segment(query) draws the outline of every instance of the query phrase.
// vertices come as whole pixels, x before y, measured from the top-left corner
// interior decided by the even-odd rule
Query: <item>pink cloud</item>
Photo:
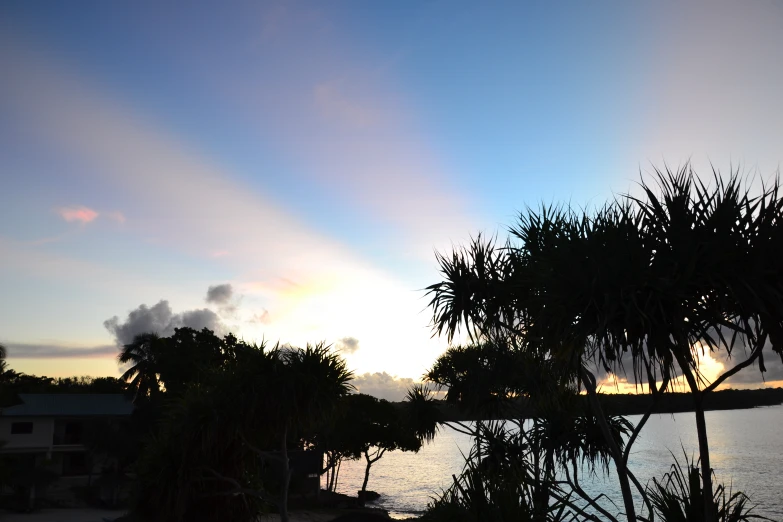
[[[87,207],[81,206],[76,207],[62,207],[57,209],[57,213],[67,222],[73,222],[88,223],[93,221],[98,217],[99,213]]]

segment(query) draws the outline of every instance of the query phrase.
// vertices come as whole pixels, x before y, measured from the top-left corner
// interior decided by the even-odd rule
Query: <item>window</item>
[[[11,426],[11,434],[31,434],[33,431],[33,422],[14,422]]]
[[[56,420],[55,424],[53,442],[54,445],[68,445],[83,444],[83,422],[76,420]]]

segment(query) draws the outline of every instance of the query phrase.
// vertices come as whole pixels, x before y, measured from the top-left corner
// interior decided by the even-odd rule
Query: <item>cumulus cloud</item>
[[[764,348],[763,353],[766,372],[761,372],[757,363],[745,368],[733,376],[727,379],[726,383],[744,386],[760,385],[764,381],[774,381],[783,380],[783,362],[778,354],[772,351],[769,342]],[[747,359],[750,350],[744,350],[740,347],[734,351],[731,359],[728,358],[725,351],[714,354],[715,359],[724,365],[724,371],[728,370]]]
[[[116,346],[111,346],[107,345],[90,347],[79,347],[50,344],[9,343],[5,345],[8,350],[8,357],[14,359],[31,359],[74,358],[115,356],[117,352]]]
[[[780,356],[773,351],[769,341],[763,351],[766,372],[762,373],[757,363],[745,368],[725,381],[721,387],[754,387],[763,386],[765,382],[783,380],[783,363]],[[733,349],[730,359],[725,348],[707,353],[708,357],[703,360],[706,366],[704,370],[708,381],[716,378],[740,363],[746,360],[750,353],[749,349],[745,348],[738,339],[737,344]],[[599,382],[609,387],[614,386],[614,378],[621,384],[626,383],[633,386],[633,363],[630,353],[624,353],[621,358],[623,371],[618,368],[616,375],[609,373],[595,365],[587,365],[594,372]],[[675,377],[679,377],[680,373],[675,367]],[[724,333],[730,339],[730,334]],[[714,363],[720,363],[721,367]]]
[[[352,354],[356,352],[360,348],[359,344],[359,340],[353,337],[345,337],[337,341],[336,347],[340,352],[348,354]]]
[[[233,288],[231,284],[227,283],[208,287],[206,298],[206,302],[219,305],[225,305],[229,303],[233,295]]]
[[[385,372],[375,372],[355,376],[351,383],[356,387],[357,392],[370,395],[391,401],[403,401],[409,388],[417,383],[411,378],[400,378],[389,374]]]
[[[99,213],[92,209],[82,206],[78,206],[74,207],[63,207],[56,209],[61,218],[68,222],[90,223],[98,217]]]
[[[150,308],[144,304],[131,311],[123,322],[116,316],[104,321],[104,325],[114,337],[117,345],[123,345],[132,342],[135,336],[139,334],[152,332],[162,336],[171,336],[177,327],[188,327],[199,330],[203,328],[207,328],[220,334],[224,331],[224,327],[218,315],[210,309],[197,309],[174,314],[167,300],[162,300]]]

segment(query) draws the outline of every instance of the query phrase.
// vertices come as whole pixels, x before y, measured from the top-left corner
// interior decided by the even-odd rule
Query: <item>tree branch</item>
[[[727,379],[753,363],[754,361],[758,359],[762,351],[765,342],[760,342],[753,351],[748,359],[743,362],[738,364],[730,370],[723,374],[701,392],[705,394],[715,389]]]
[[[627,469],[628,476],[634,484],[639,492],[640,495],[650,514],[649,522],[654,522],[654,511],[648,497],[646,490],[642,486],[635,476],[631,471]]]
[[[656,392],[652,394],[653,402],[637,425],[635,427],[633,432],[626,445],[623,457],[624,462],[627,466],[631,448],[635,441],[657,405],[660,396],[656,387]],[[667,372],[661,386],[660,391],[666,390],[670,380],[670,376],[667,370]],[[655,386],[652,382],[650,386]]]
[[[609,513],[606,509],[599,505],[597,501],[602,498],[608,498],[604,493],[594,498],[590,497],[580,486],[576,477],[576,468],[574,462],[574,476],[575,480],[572,479],[567,465],[562,467],[565,471],[566,477],[565,483],[583,500],[600,513],[608,520],[612,522],[618,522],[616,518]],[[593,520],[599,520],[593,516]]]
[[[245,495],[254,497],[266,502],[274,504],[275,500],[261,491],[251,488],[244,487],[235,479],[222,475],[212,468],[206,467],[201,467],[203,471],[207,472],[213,476],[213,480],[218,480],[232,485],[234,489],[227,491],[212,494],[216,496],[224,496]]]
[[[249,442],[243,433],[240,432],[240,437],[250,450],[257,454],[257,455],[263,459],[272,459],[282,461],[284,457],[278,453],[273,451],[265,451],[258,448],[254,445]]]

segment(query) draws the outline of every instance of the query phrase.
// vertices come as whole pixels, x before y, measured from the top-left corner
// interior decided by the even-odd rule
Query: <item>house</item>
[[[45,469],[52,477],[59,477],[47,487],[46,498],[67,498],[75,487],[89,486],[95,474],[101,473],[101,464],[107,462],[96,457],[100,438],[111,438],[112,431],[121,430],[128,423],[134,405],[122,394],[20,394],[21,404],[3,409],[0,413],[0,455],[14,462],[18,475],[37,469]]]

